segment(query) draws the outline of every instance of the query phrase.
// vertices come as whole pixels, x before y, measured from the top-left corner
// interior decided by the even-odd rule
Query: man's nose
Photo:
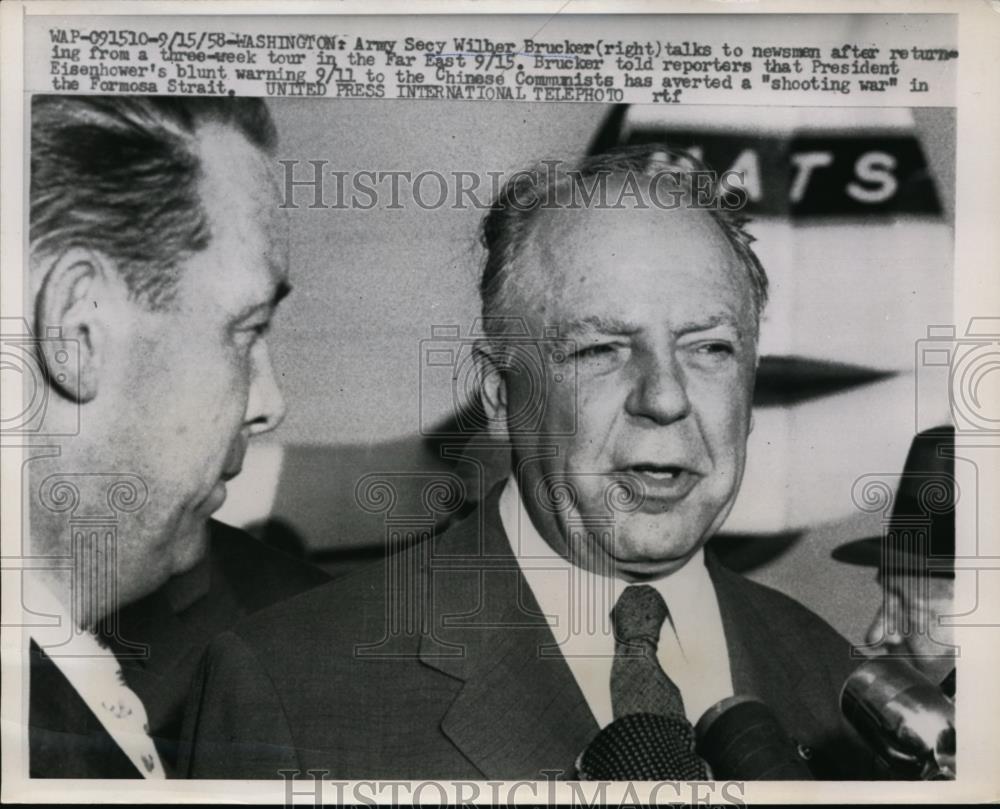
[[[687,392],[687,383],[683,370],[672,355],[664,356],[649,355],[640,361],[636,377],[626,402],[626,411],[632,416],[647,419],[657,424],[666,424],[685,418],[690,412],[690,403]]]
[[[866,644],[872,648],[882,648],[885,641],[885,620],[884,609],[880,608],[876,614],[866,633],[865,638]]]
[[[900,645],[902,638],[897,615],[889,615],[893,610],[891,603],[881,605],[866,634],[866,643],[874,649],[886,652]]]
[[[261,340],[254,353],[252,374],[245,420],[251,434],[260,434],[274,429],[281,423],[285,414],[285,402],[275,376],[270,354],[265,343]]]

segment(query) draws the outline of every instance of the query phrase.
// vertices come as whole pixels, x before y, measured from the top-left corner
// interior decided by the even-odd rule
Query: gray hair
[[[693,205],[708,211],[747,270],[755,315],[758,320],[767,301],[768,281],[765,270],[750,245],[755,239],[744,229],[749,219],[736,212],[746,203],[741,189],[734,186],[724,187],[706,167],[688,153],[679,152],[661,144],[643,144],[600,153],[569,164],[558,161],[545,161],[512,176],[500,191],[482,222],[481,241],[487,252],[480,283],[480,293],[484,326],[488,334],[497,335],[509,319],[497,314],[504,310],[512,267],[527,243],[539,212],[548,208],[578,205],[577,193],[582,183],[589,180],[605,181],[610,177],[668,177],[679,186],[677,190]]]

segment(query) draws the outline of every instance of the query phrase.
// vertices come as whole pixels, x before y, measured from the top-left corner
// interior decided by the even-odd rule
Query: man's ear
[[[98,252],[84,248],[71,248],[62,254],[52,263],[37,292],[35,306],[35,321],[40,355],[50,384],[69,400],[86,404],[97,395],[102,364],[107,350],[108,335],[107,320],[113,307],[107,293],[112,270],[110,260]]]
[[[489,433],[495,437],[507,439],[507,392],[505,379],[502,371],[501,360],[487,339],[479,339],[474,343],[473,352],[477,369],[480,402],[487,420]]]

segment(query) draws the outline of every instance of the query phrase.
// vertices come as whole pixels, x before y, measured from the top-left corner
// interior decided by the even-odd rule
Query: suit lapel
[[[142,701],[146,709],[150,732],[169,774],[176,760],[183,705],[188,696],[195,667],[204,647],[212,635],[224,628],[213,621],[213,615],[205,613],[204,607],[224,603],[228,595],[228,583],[214,572],[210,556],[206,557],[196,568],[178,576],[148,596],[123,608],[119,613],[115,636],[106,638],[119,658],[126,681]],[[212,585],[214,591],[212,600],[200,598]],[[136,646],[147,646],[146,654],[135,654]]]
[[[120,778],[141,779],[142,775],[60,669],[33,639],[30,644],[29,723],[29,770],[31,778]]]
[[[723,567],[713,553],[706,552],[706,561],[716,592],[722,617],[735,694],[756,697],[780,715],[787,731],[806,730],[818,720],[799,696],[798,690],[804,671],[797,654],[783,639],[781,615],[763,616],[747,592],[747,584],[742,578]]]
[[[426,665],[465,683],[440,723],[443,733],[489,779],[529,778],[543,781],[546,769],[560,771],[554,777],[572,777],[575,759],[600,730],[585,700],[512,553],[500,523],[498,511],[499,489],[460,526],[444,535],[434,547],[430,601],[432,617],[421,640],[420,659]],[[742,578],[723,567],[710,552],[705,557],[720,606],[735,693],[756,697],[776,711],[788,732],[805,736],[818,720],[797,693],[804,671],[795,650],[784,640],[780,616],[762,615]]]
[[[572,777],[575,760],[599,729],[568,666],[555,645],[555,639],[515,559],[500,524],[498,509],[499,490],[495,490],[482,506],[451,536],[446,535],[433,556],[432,621],[421,642],[421,662],[465,683],[441,722],[441,729],[450,740],[489,779]],[[546,777],[545,770],[557,771]]]
[[[119,614],[119,643],[113,644],[122,663],[123,671],[129,684],[143,700],[147,708],[151,730],[155,734],[172,713],[175,701],[169,693],[175,676],[175,669],[192,651],[192,632],[178,616],[162,589],[141,600],[126,607]],[[119,650],[126,644],[130,649],[137,644],[146,645],[148,651],[142,656],[121,654]]]

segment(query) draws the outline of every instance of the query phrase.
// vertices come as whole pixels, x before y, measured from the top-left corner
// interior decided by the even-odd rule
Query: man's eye
[[[725,339],[711,339],[691,343],[683,348],[684,354],[692,368],[712,372],[724,370],[729,368],[737,353],[737,346],[733,341]]]
[[[700,345],[699,349],[702,353],[709,354],[721,354],[730,355],[734,353],[734,347],[730,343],[723,341],[714,341]]]
[[[736,352],[735,346],[731,342],[722,340],[713,340],[699,343],[694,346],[694,353],[700,358],[711,361],[724,359],[733,356]]]
[[[616,343],[594,343],[581,345],[574,353],[575,359],[579,362],[596,362],[605,363],[613,361],[624,347]]]
[[[617,342],[578,344],[577,348],[572,355],[576,365],[580,370],[590,373],[598,373],[609,372],[619,367],[626,358],[627,346]]]

